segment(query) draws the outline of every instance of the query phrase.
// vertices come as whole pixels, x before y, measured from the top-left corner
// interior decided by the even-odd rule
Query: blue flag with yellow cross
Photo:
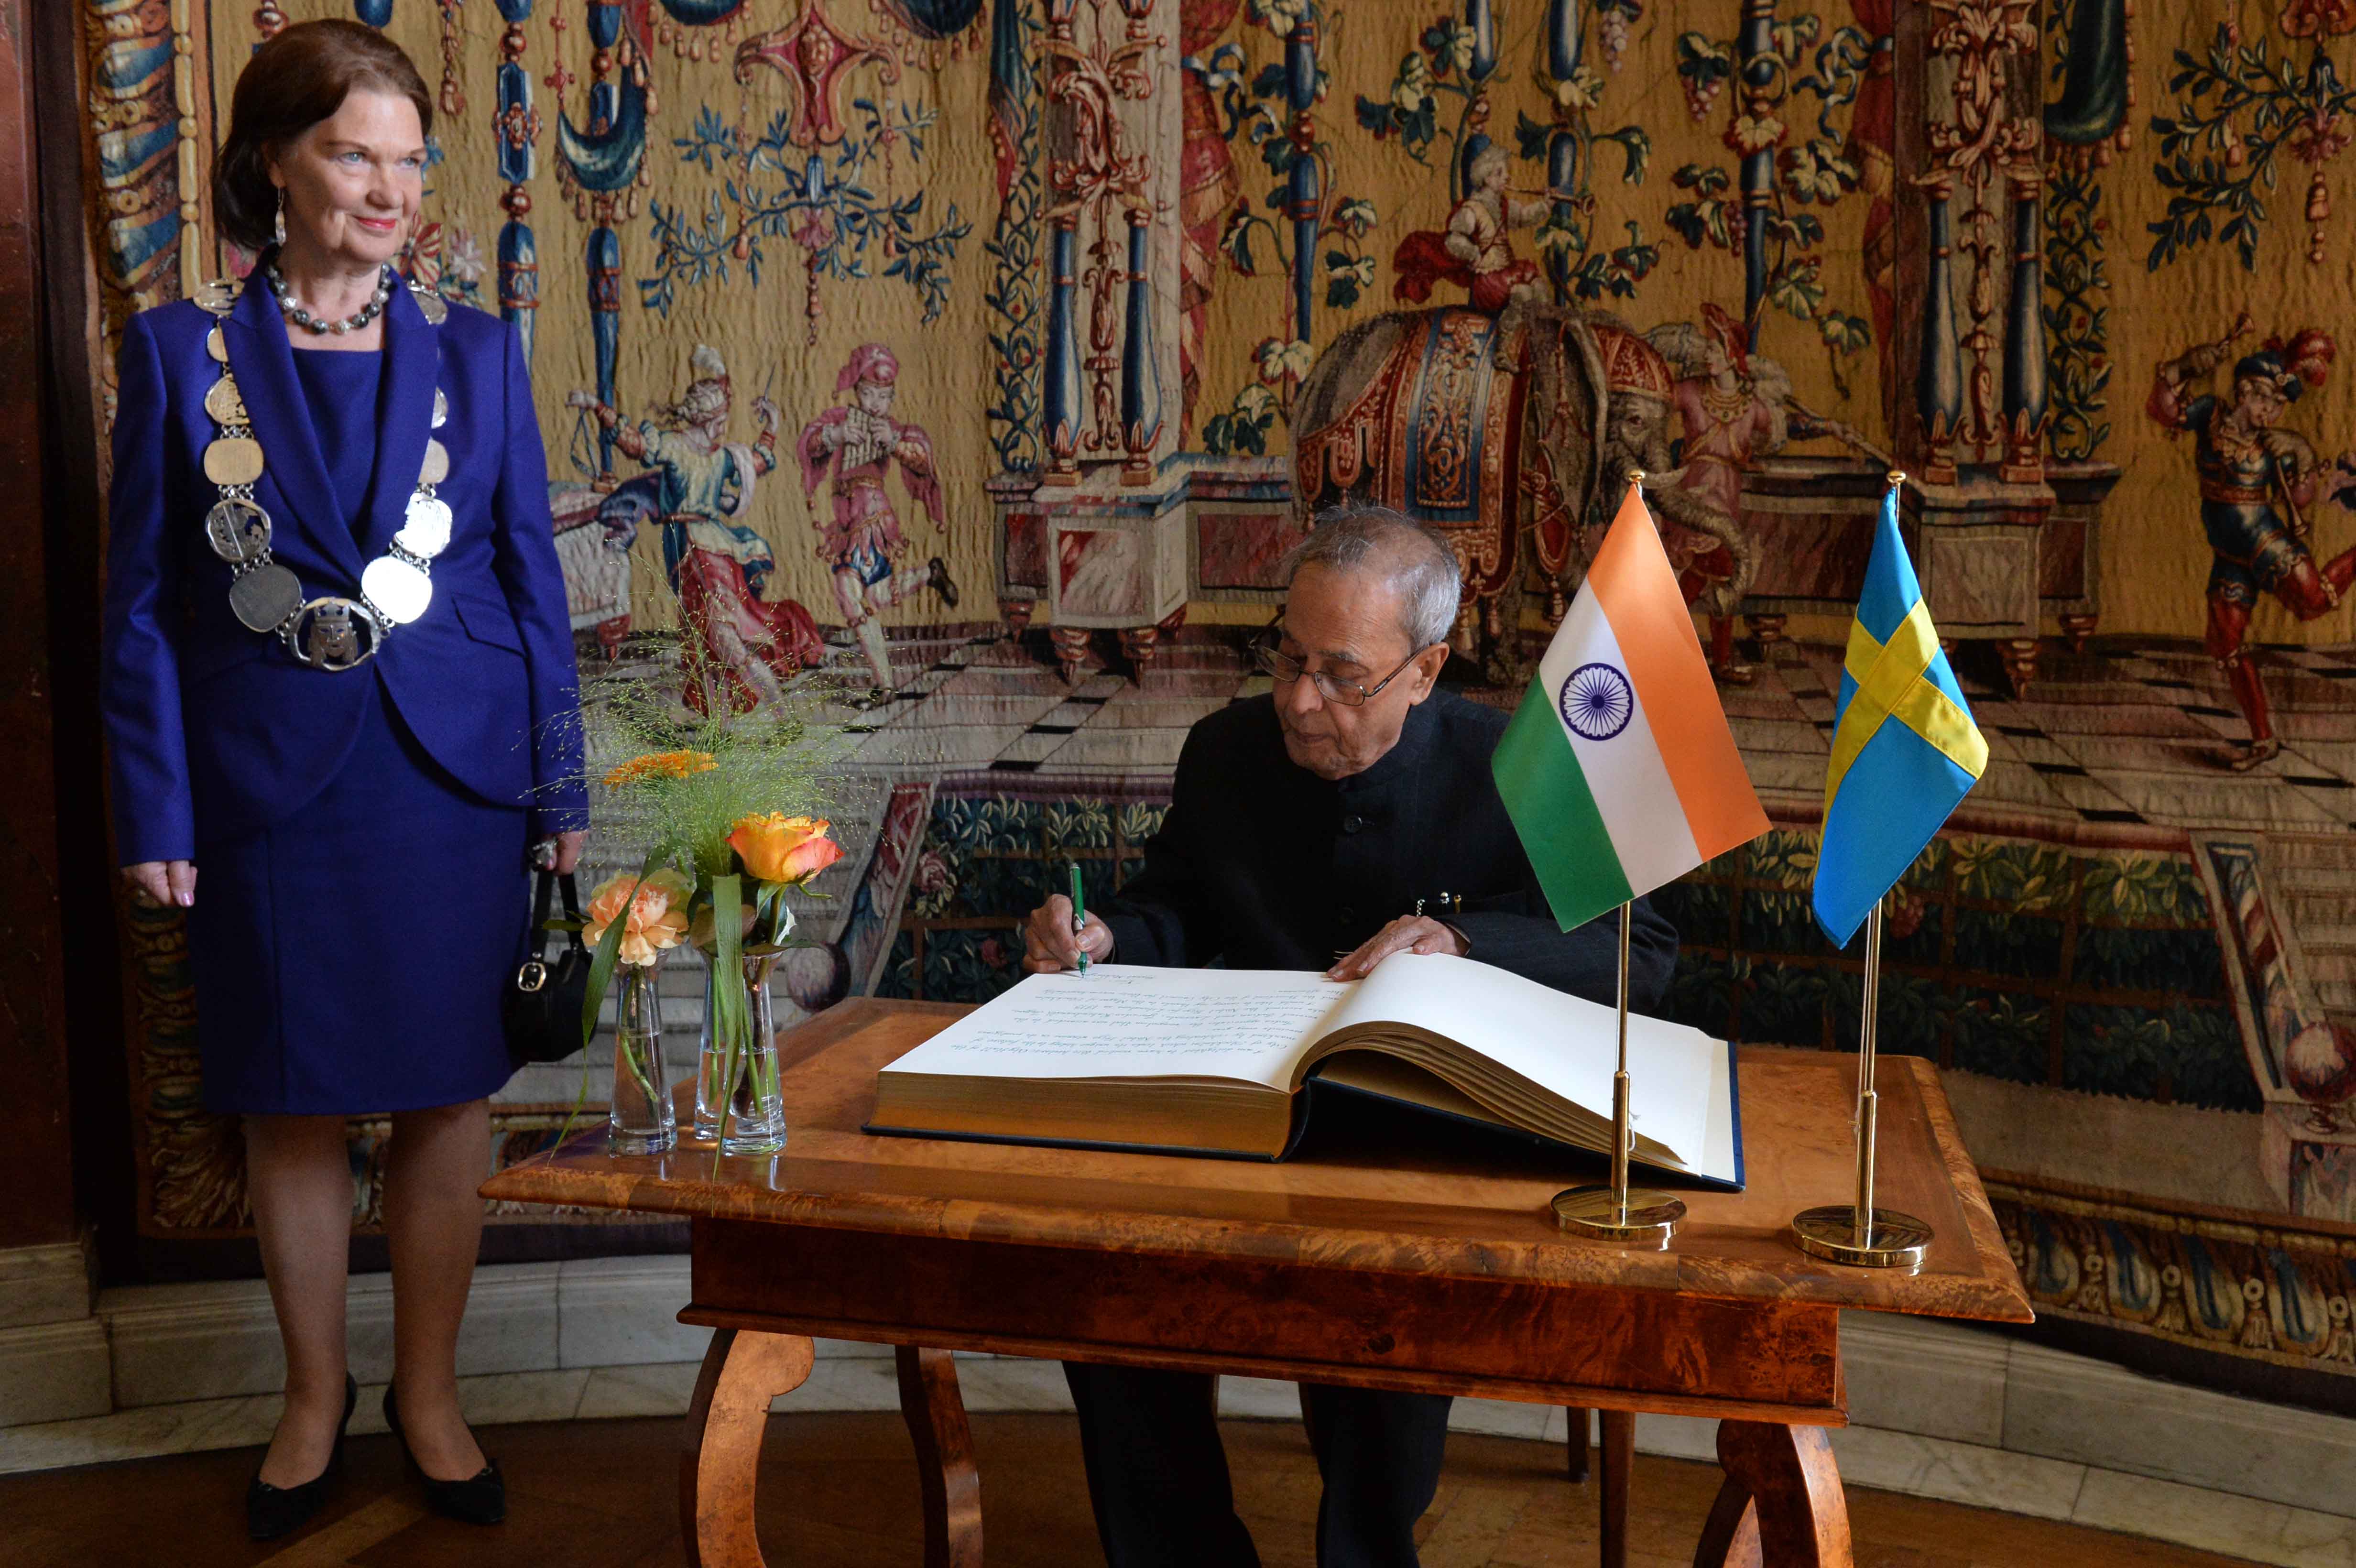
[[[1847,643],[1825,788],[1824,827],[1812,898],[1817,923],[1836,946],[1846,946],[1874,905],[1906,871],[1985,770],[1988,751],[1941,645],[1899,529],[1899,488],[1894,483],[1884,497],[1855,621]]]

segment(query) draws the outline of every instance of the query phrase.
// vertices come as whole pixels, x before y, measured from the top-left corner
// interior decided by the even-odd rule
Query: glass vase
[[[663,1030],[656,963],[618,966],[614,1035],[614,1078],[609,1112],[608,1150],[618,1155],[660,1154],[675,1146],[676,1127],[663,1051]]]
[[[718,1142],[723,1155],[772,1155],[783,1149],[787,1141],[770,982],[777,954],[744,955],[736,976],[727,976],[707,955],[707,984],[693,1116],[693,1135],[699,1141]],[[742,1038],[731,1040],[714,1023],[723,1014],[714,990],[724,980],[742,986],[742,1005],[734,1012],[744,1023]]]

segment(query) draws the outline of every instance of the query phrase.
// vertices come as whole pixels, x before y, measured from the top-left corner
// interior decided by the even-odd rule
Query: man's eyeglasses
[[[1391,671],[1370,687],[1333,676],[1322,669],[1307,670],[1303,661],[1280,651],[1273,633],[1262,636],[1255,645],[1257,664],[1279,684],[1290,685],[1308,674],[1323,700],[1344,706],[1362,706],[1382,691],[1428,648],[1418,648]]]

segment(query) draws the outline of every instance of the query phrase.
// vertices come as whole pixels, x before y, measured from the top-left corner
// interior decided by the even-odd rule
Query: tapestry
[[[2340,156],[2356,138],[2356,13],[2308,0],[2251,9],[2198,0],[1458,0],[1419,6],[1274,0],[80,0],[101,358],[130,314],[249,263],[214,240],[202,176],[241,62],[290,20],[351,15],[400,40],[433,83],[440,111],[411,278],[513,323],[527,350],[551,463],[553,520],[584,662],[624,679],[679,680],[647,635],[692,624],[739,702],[773,702],[823,678],[858,743],[836,898],[810,907],[784,999],[808,1013],[852,993],[980,1000],[1016,978],[1019,918],[1076,865],[1100,897],[1141,864],[1188,724],[1264,685],[1246,647],[1281,600],[1278,564],[1318,507],[1357,496],[1414,510],[1451,539],[1469,590],[1449,678],[1511,705],[1632,469],[1640,468],[1773,831],[1660,895],[1683,936],[1675,1015],[1741,1041],[1855,1049],[1860,965],[1815,933],[1806,906],[1841,647],[1888,468],[1902,468],[1908,544],[1992,752],[1989,772],[1901,887],[1890,912],[1881,1040],[1936,1059],[2042,1319],[2133,1365],[2327,1407],[2356,1406],[2356,374],[2336,363],[2349,278]],[[196,1110],[185,950],[168,914],[129,913],[144,1228],[156,1238],[221,1233],[244,1221],[235,1131]],[[594,1060],[522,1073],[498,1103],[495,1158],[535,1147],[604,1068]],[[679,965],[665,978],[682,1061],[699,1019],[701,977]],[[357,1126],[353,1156],[365,1215],[373,1130]]]

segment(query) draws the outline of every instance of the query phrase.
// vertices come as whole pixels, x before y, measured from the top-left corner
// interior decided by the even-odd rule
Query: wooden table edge
[[[1935,1063],[1922,1057],[1903,1057],[1914,1078],[1936,1144],[1956,1193],[1976,1253],[1984,1273],[2010,1310],[1979,1320],[2018,1324],[2035,1322],[2033,1303],[1996,1221],[1977,1168],[1963,1140]]]
[[[762,1206],[715,1208],[674,1187],[636,1182],[621,1202],[605,1179],[542,1169],[549,1157],[542,1153],[495,1175],[479,1188],[482,1196],[498,1200],[561,1204],[769,1224],[981,1243],[1000,1243],[1173,1257],[1240,1258],[1263,1263],[1481,1281],[1494,1280],[1494,1272],[1473,1267],[1403,1268],[1394,1260],[1400,1248],[1426,1238],[1379,1231],[1235,1221],[1205,1221],[1203,1235],[1173,1234],[1165,1221],[1152,1228],[1151,1239],[1107,1244],[1104,1215],[969,1200],[864,1195],[858,1200],[772,1193]],[[1736,1302],[1777,1301],[1837,1308],[1998,1323],[2032,1321],[2033,1315],[2008,1253],[1998,1251],[2004,1275],[1947,1275],[1956,1296],[1938,1313],[1912,1313],[1904,1307],[1853,1300],[1835,1291],[1772,1279],[1778,1289],[1752,1291],[1707,1287],[1685,1277],[1659,1285],[1629,1282],[1610,1266],[1614,1248],[1567,1240],[1558,1244],[1563,1260],[1594,1256],[1593,1270],[1554,1268],[1521,1275],[1531,1285],[1622,1288]],[[1316,1260],[1305,1254],[1300,1243],[1312,1234],[1323,1241]],[[1373,1260],[1361,1266],[1334,1257],[1355,1252]],[[1865,1279],[1880,1271],[1856,1270]]]
[[[1788,1425],[1846,1426],[1845,1384],[1840,1403],[1820,1406],[1721,1399],[1602,1386],[1490,1378],[1469,1374],[1257,1357],[1244,1352],[1212,1352],[931,1328],[923,1326],[813,1317],[707,1307],[691,1303],[677,1315],[679,1322],[691,1326],[928,1349],[975,1351],[1031,1360],[1068,1360],[1343,1386],[1494,1399],[1512,1403],[1588,1407],[1626,1412],[1758,1421]]]

